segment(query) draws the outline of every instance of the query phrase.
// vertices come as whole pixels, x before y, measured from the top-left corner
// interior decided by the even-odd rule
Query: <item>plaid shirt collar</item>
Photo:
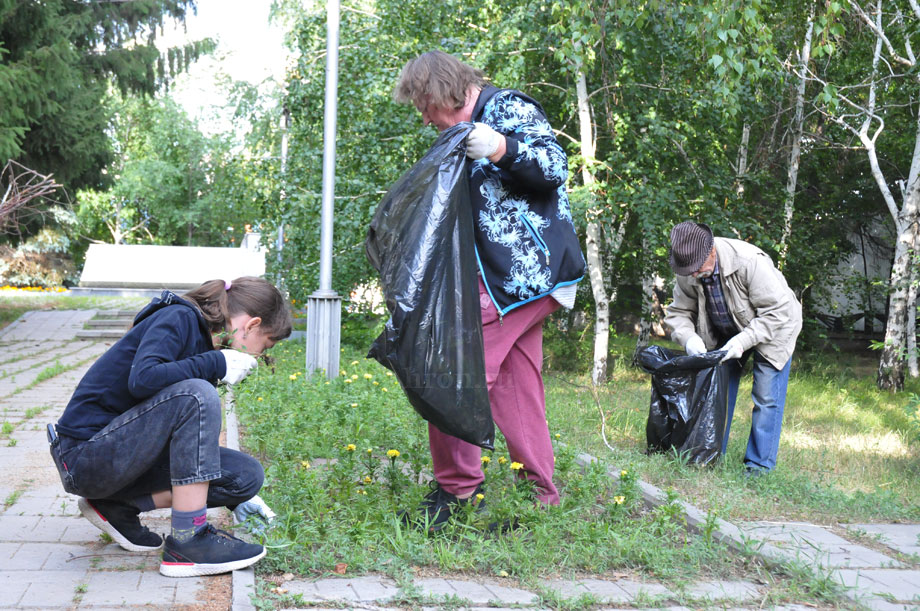
[[[703,287],[706,297],[706,306],[707,314],[712,325],[722,337],[731,337],[739,332],[729,313],[722,289],[719,264],[717,259],[711,277],[697,278]]]

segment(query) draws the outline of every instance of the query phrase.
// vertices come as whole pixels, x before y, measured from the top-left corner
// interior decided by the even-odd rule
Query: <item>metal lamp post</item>
[[[308,299],[308,309],[306,339],[306,371],[311,372],[322,369],[330,380],[339,374],[340,347],[341,299],[332,288],[332,253],[337,97],[339,21],[339,0],[328,0],[327,5],[327,46],[324,123],[324,144],[322,192],[320,263],[320,287]]]

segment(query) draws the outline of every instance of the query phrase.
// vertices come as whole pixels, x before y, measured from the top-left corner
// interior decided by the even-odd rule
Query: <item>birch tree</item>
[[[909,326],[916,306],[916,290],[912,290],[912,279],[916,271],[915,253],[920,241],[920,115],[916,108],[920,83],[916,74],[917,60],[912,48],[910,35],[920,24],[920,6],[916,0],[909,0],[909,10],[904,14],[897,4],[878,0],[869,8],[849,0],[852,13],[868,31],[873,40],[869,73],[864,82],[844,89],[812,73],[813,78],[823,84],[828,116],[858,139],[866,153],[873,177],[894,223],[896,236],[893,261],[889,281],[890,298],[888,316],[877,376],[877,384],[880,389],[899,391],[903,389],[908,360],[907,354],[911,336],[915,336],[915,328]],[[910,85],[914,143],[907,178],[892,182],[886,176],[879,150],[880,138],[886,131],[887,109],[879,99],[880,95],[896,90],[895,85],[902,80]],[[900,202],[890,188],[890,184],[897,184]],[[903,37],[897,41],[900,52],[892,40],[896,33]],[[895,160],[885,160],[886,167],[896,167]],[[906,69],[906,75],[898,72]],[[841,110],[834,112],[838,104]]]

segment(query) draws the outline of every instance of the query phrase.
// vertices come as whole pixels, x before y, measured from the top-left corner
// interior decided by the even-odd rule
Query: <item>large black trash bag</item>
[[[704,465],[710,464],[719,457],[725,426],[728,378],[727,369],[719,365],[725,351],[715,351],[693,356],[656,346],[649,346],[639,352],[636,360],[644,370],[652,375],[652,391],[646,432],[649,451],[665,451],[673,449],[682,454],[686,453],[690,463]]]
[[[391,316],[382,334],[376,339],[367,355],[394,372],[414,409],[441,431],[487,449],[493,449],[494,428],[486,383],[482,333],[465,140],[473,124],[463,122],[443,132],[429,151],[391,187],[380,203],[372,221],[365,246],[369,261],[379,271],[386,304]]]

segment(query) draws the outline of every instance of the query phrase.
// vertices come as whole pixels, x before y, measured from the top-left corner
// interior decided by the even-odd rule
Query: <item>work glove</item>
[[[469,158],[476,160],[493,155],[498,149],[503,136],[492,128],[485,124],[477,121],[474,128],[468,135],[466,140],[467,148],[466,153]]]
[[[244,379],[258,364],[256,359],[251,355],[232,349],[224,349],[220,350],[224,357],[226,362],[226,373],[221,381],[232,386]]]
[[[263,533],[266,527],[269,526],[276,515],[266,503],[262,500],[260,496],[256,495],[249,500],[237,506],[233,511],[234,518],[237,523],[243,523],[247,521],[252,531],[259,534]]]
[[[727,352],[720,362],[725,362],[732,359],[737,359],[741,357],[743,353],[743,349],[740,336],[736,335],[730,339],[726,343],[721,349]]]
[[[686,342],[684,347],[688,355],[693,356],[707,352],[707,349],[701,337],[695,334],[690,336]]]

